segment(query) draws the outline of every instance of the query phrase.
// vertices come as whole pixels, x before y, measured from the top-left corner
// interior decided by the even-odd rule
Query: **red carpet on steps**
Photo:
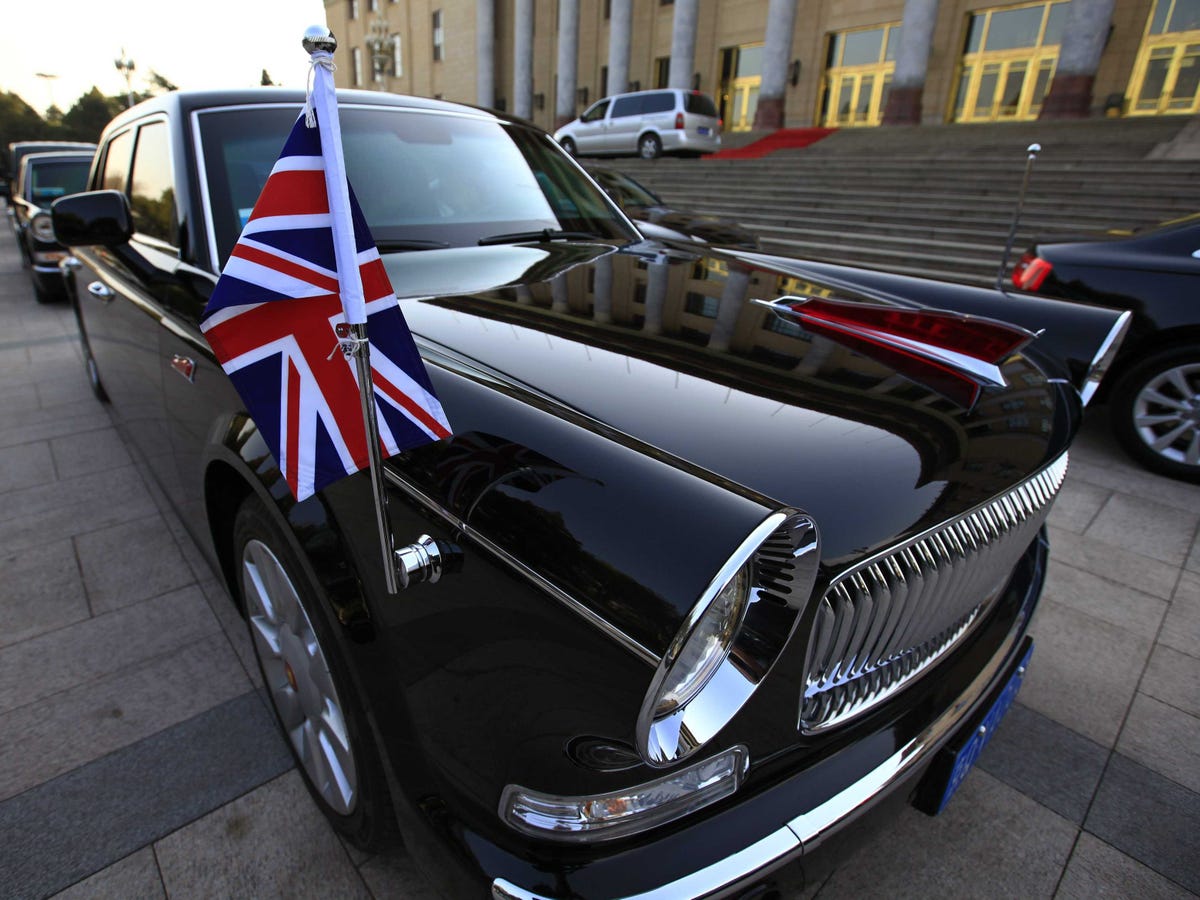
[[[833,128],[813,128],[780,129],[752,143],[742,147],[725,149],[705,156],[706,159],[737,159],[758,158],[779,150],[803,148],[820,140],[837,130]]]

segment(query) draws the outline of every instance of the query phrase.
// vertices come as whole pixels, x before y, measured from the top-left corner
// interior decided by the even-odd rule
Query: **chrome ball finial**
[[[305,51],[310,54],[320,51],[332,54],[336,50],[337,41],[332,31],[323,25],[313,25],[306,28],[302,41]]]

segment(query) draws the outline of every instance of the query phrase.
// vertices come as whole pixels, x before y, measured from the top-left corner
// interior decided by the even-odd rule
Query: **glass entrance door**
[[[723,78],[720,102],[722,117],[725,123],[725,129],[732,132],[749,131],[753,126],[761,84],[763,44],[755,44],[728,48],[723,51]]]
[[[880,124],[895,66],[894,57],[900,34],[900,26],[897,22],[871,28],[839,32],[831,34],[825,77],[825,105],[821,121],[827,127],[871,126]]]

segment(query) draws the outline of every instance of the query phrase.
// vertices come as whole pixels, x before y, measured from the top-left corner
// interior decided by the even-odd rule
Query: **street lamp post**
[[[128,58],[124,49],[122,46],[120,58],[114,60],[114,65],[118,72],[125,78],[127,87],[127,106],[132,108],[133,100],[131,85],[132,74],[136,67],[135,62]]]
[[[392,60],[396,37],[389,34],[389,26],[385,18],[377,17],[371,22],[365,41],[371,55],[374,80],[376,84],[382,84],[386,73]]]

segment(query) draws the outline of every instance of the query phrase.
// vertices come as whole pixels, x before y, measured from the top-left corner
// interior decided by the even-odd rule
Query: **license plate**
[[[939,801],[936,807],[936,814],[944,810],[989,741],[1001,721],[1012,705],[1022,684],[1033,649],[1031,643],[1025,654],[999,695],[981,720],[977,720],[973,732],[956,754]]]
[[[698,127],[697,132],[703,136],[707,136],[711,134],[711,129],[707,127]]]

